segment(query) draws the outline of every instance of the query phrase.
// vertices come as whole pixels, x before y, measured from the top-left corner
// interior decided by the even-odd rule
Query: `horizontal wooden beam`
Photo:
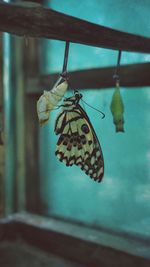
[[[104,68],[97,68],[77,71],[69,72],[68,77],[69,75],[69,80],[72,88],[75,89],[94,89],[109,88],[114,87],[115,83],[113,76],[115,68],[116,67],[108,67]],[[142,64],[138,64],[124,65],[120,67],[120,82],[121,86],[128,87],[135,87],[150,86],[150,81],[149,77],[150,71],[150,63],[140,63]],[[27,90],[28,93],[34,94],[38,94],[42,93],[44,89],[46,90],[50,90],[58,78],[59,77],[59,73],[53,73],[55,74],[47,75],[43,75],[39,77],[30,79],[28,83]]]
[[[142,235],[129,231],[118,231],[115,229],[110,229],[102,226],[96,229],[94,226],[89,227],[85,225],[76,224],[70,221],[61,221],[60,219],[48,218],[28,213],[16,214],[12,215],[10,220],[1,222],[0,219],[0,228],[1,246],[5,242],[11,242],[13,247],[16,239],[22,240],[22,242],[33,246],[33,248],[38,248],[38,254],[41,250],[47,253],[53,254],[63,258],[69,259],[73,262],[89,267],[105,266],[109,267],[113,266],[144,267],[150,267],[150,244],[148,235]],[[19,241],[19,246],[22,244]]]
[[[6,3],[0,0],[0,31],[7,32],[13,34],[22,36],[39,37],[54,39],[79,43],[92,46],[101,47],[112,49],[146,53],[150,53],[150,38],[148,38],[115,30],[92,23],[70,16],[55,11],[38,5],[31,5],[27,3],[23,5],[19,4],[14,4]]]

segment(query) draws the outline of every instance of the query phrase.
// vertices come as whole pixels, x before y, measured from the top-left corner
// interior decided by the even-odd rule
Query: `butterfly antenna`
[[[86,102],[82,99],[80,100],[86,104],[86,105],[95,110],[102,114],[102,119],[106,118],[105,117],[105,114],[101,111],[95,108]]]

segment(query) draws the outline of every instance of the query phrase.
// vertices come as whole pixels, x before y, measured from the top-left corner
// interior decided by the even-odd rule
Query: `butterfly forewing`
[[[87,115],[78,102],[75,104],[76,99],[74,95],[73,97],[69,98],[64,101],[63,108],[62,112],[58,116],[56,120],[55,129],[56,134],[60,134],[60,136],[57,143],[56,152],[55,152],[58,159],[68,166],[72,166],[74,164],[78,166],[88,175],[96,181],[100,182],[103,176],[104,172],[104,164],[102,152],[99,142],[93,127]]]

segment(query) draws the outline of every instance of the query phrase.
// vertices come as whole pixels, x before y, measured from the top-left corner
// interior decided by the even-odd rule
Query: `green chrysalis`
[[[124,106],[122,98],[120,93],[119,82],[120,81],[116,81],[116,88],[113,94],[111,103],[110,108],[112,113],[113,119],[113,121],[116,127],[116,132],[124,132],[124,119],[123,115],[124,111]]]

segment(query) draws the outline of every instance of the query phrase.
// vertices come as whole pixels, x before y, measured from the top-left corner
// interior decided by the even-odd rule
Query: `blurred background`
[[[36,103],[45,88],[36,90],[32,85],[38,84],[39,77],[47,77],[52,83],[50,74],[61,73],[66,42],[34,38],[12,36],[6,33],[0,34],[0,84],[1,90],[0,100],[1,124],[3,144],[0,145],[0,216],[4,217],[15,212],[25,211],[43,216],[56,218],[97,228],[103,228],[114,231],[138,234],[149,237],[150,233],[150,147],[150,91],[148,87],[122,87],[120,82],[120,87],[125,109],[124,117],[125,121],[124,128],[126,132],[116,133],[110,108],[111,101],[115,86],[107,89],[93,88],[81,90],[84,100],[91,105],[105,113],[105,119],[102,120],[98,112],[85,105],[84,107],[91,120],[101,144],[105,162],[105,175],[103,181],[99,184],[90,179],[76,166],[68,168],[58,161],[55,155],[55,148],[58,137],[54,134],[54,123],[59,110],[51,112],[49,121],[47,125],[40,127],[38,121],[36,109]],[[149,37],[150,33],[149,13],[150,5],[149,0],[143,0],[141,4],[136,0],[131,1],[113,0],[60,1],[42,1],[44,5],[60,12],[119,30]],[[108,67],[116,67],[118,51],[70,43],[68,66],[68,72],[78,70]],[[122,52],[121,65],[128,64],[145,63],[150,61],[150,54]],[[70,90],[66,96],[70,96],[73,92]]]

